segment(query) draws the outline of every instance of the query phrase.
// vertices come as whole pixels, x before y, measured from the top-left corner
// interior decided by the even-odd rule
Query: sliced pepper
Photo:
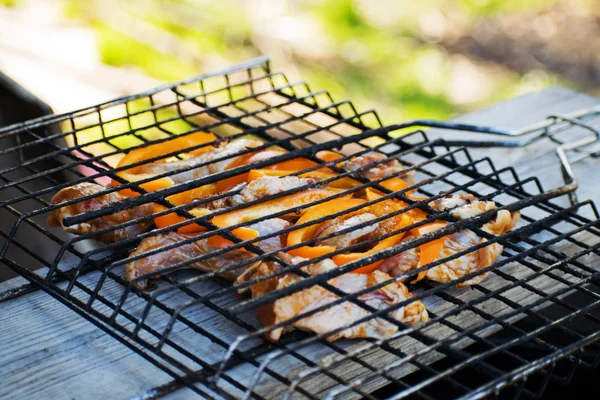
[[[217,192],[221,193],[229,190],[241,183],[247,182],[247,173],[243,173],[238,175],[218,181],[216,184]],[[225,167],[225,170],[229,170],[249,163],[249,160],[257,153],[250,153],[238,157]]]
[[[304,246],[295,249],[289,250],[288,253],[293,256],[304,257],[302,258],[310,259],[320,257],[324,255],[328,254],[336,250],[336,247],[332,246]]]
[[[210,184],[172,195],[165,199],[176,206],[192,203],[195,200],[207,197],[215,193],[217,187],[213,184]],[[154,218],[155,225],[159,228],[170,226],[185,221],[185,217],[180,216],[174,212],[173,213]],[[197,224],[190,224],[182,226],[178,230],[179,233],[191,233],[205,231],[205,228]],[[207,215],[211,213],[211,211],[205,208],[196,207],[188,211],[196,217]],[[166,207],[155,204],[154,212],[156,213],[167,209]]]
[[[410,212],[412,215],[415,222],[421,221],[427,218],[427,213],[416,206],[415,208],[411,209]],[[419,201],[425,201],[429,199],[427,198],[421,197],[417,197],[409,196],[412,200]]]
[[[244,165],[246,165],[265,160],[285,153],[285,151],[269,149],[250,153],[238,157],[225,167],[225,170],[229,170]],[[248,173],[244,173],[219,181],[217,185],[218,192],[224,192],[244,182],[251,182],[248,178]]]
[[[384,194],[372,188],[366,188],[365,190],[366,194],[366,198],[368,201],[372,201],[380,198],[383,197]]]
[[[376,215],[381,216],[387,212],[389,213],[400,210],[401,208],[408,207],[406,203],[395,198],[391,198],[372,205],[371,212],[375,213]],[[366,200],[371,201],[376,200],[386,195],[372,188],[365,188],[366,196]],[[410,215],[412,210],[406,211]]]
[[[185,136],[178,136],[164,142],[155,144],[142,148],[134,149],[124,156],[119,162],[117,167],[123,167],[144,161],[158,156],[162,154],[174,152],[216,140],[216,136],[210,133],[198,132]],[[137,173],[142,166],[138,166],[117,173],[118,176],[131,182],[135,182],[144,179],[150,178],[154,175]],[[170,177],[164,177],[145,183],[140,186],[147,191],[154,191],[174,185],[174,183]],[[140,195],[136,191],[129,189],[124,189],[119,192],[124,196],[135,197]],[[212,146],[207,146],[189,154],[197,155],[215,148]],[[112,180],[111,186],[120,186],[119,182]]]
[[[408,187],[408,183],[403,180],[399,178],[392,178],[381,182],[380,185],[394,192],[397,191],[402,190]],[[381,197],[387,194],[373,188],[366,188],[366,195],[368,200],[373,200]],[[407,193],[412,193],[412,190]]]
[[[268,176],[286,176],[291,174],[296,171],[277,170],[261,169],[253,169],[248,172],[247,178],[247,182],[251,182],[258,179]]]
[[[296,158],[284,161],[274,164],[270,165],[266,167],[267,169],[286,170],[301,171],[318,165],[317,163],[309,160],[305,158]]]
[[[167,197],[166,200],[175,205],[182,205],[191,203],[195,200],[205,198],[218,193],[217,188],[215,184],[210,184],[184,191]]]
[[[229,170],[243,165],[247,165],[281,155],[287,153],[282,150],[276,150],[269,149],[250,153],[238,157],[226,166],[225,170]],[[223,192],[229,190],[242,183],[251,181],[248,177],[248,173],[244,173],[222,180],[217,183],[218,192]]]
[[[444,246],[445,240],[445,236],[420,245],[419,248],[419,268],[433,262],[438,258]],[[447,225],[447,222],[442,220],[438,220],[431,223],[426,224],[417,228],[412,229],[411,232],[414,236],[418,236],[427,234],[443,228]],[[427,273],[426,270],[419,273],[416,279],[411,283],[416,283],[425,277]]]
[[[373,248],[365,252],[360,252],[341,254],[333,255],[332,260],[339,266],[360,259],[398,244],[404,236],[406,232],[404,232],[394,235],[382,240]],[[358,273],[368,273],[373,271],[379,267],[379,265],[384,261],[383,259],[359,268],[351,272]],[[402,214],[401,222],[397,225],[396,229],[400,229],[412,225],[412,219],[406,214]]]
[[[202,132],[199,132],[184,136],[177,136],[167,141],[132,150],[119,161],[118,167],[122,167],[144,161],[166,153],[172,153],[213,141],[217,139],[214,134]],[[214,149],[214,146],[206,146],[196,150],[189,154],[197,155]],[[138,166],[126,171],[130,173],[135,173],[142,166]]]
[[[241,239],[245,241],[254,239],[259,237],[259,232],[253,229],[245,227],[241,227],[232,230],[231,233]],[[225,248],[233,245],[233,242],[219,235],[215,235],[208,238],[207,243],[211,246],[219,248]],[[243,251],[248,251],[244,249],[240,249]]]
[[[427,218],[427,214],[422,210],[418,208],[414,208],[406,212],[411,215],[415,223]],[[366,197],[368,201],[376,200],[384,195],[384,194],[372,188],[366,188]],[[423,200],[427,200],[427,198],[410,197],[412,199],[418,201]],[[406,204],[402,202],[398,203],[403,204],[406,208]]]
[[[295,158],[293,159],[287,160],[266,166],[265,169],[276,170],[286,170],[299,171],[318,165],[317,163],[309,160],[305,158]],[[284,150],[271,149],[267,149],[256,154],[248,160],[250,164],[251,163],[257,162],[283,155],[288,153]]]
[[[162,189],[167,188],[175,184],[172,179],[168,177],[157,178],[157,179],[140,184],[139,186],[143,189],[149,192],[156,191]],[[133,174],[123,171],[118,173],[119,176],[126,180],[130,182],[137,182],[137,181],[151,178],[155,175],[147,174]],[[130,188],[126,188],[119,191],[123,196],[132,197],[136,197],[141,194],[136,191]],[[120,186],[121,184],[113,180],[111,184],[113,186]]]
[[[312,207],[296,222],[296,226],[302,224],[354,207],[364,204],[366,200],[358,199],[339,198]],[[336,248],[332,246],[305,246],[288,251],[289,254],[306,258],[315,258],[331,252]],[[310,239],[314,235],[315,231],[319,228],[320,224],[314,224],[290,232],[287,239],[287,245],[290,246],[296,245]]]
[[[187,218],[180,216],[174,212],[154,218],[155,225],[159,228],[163,228],[183,222],[187,220]],[[206,231],[206,228],[194,223],[193,223],[178,227],[177,232],[182,233],[193,233]],[[212,211],[205,208],[194,208],[187,211],[196,217],[199,217],[209,215]],[[156,203],[154,206],[154,213],[156,213],[167,210],[167,208]]]
[[[392,191],[399,191],[404,189],[408,187],[409,186],[407,182],[399,178],[395,177],[391,178],[381,182],[380,185]]]
[[[328,150],[324,150],[317,152],[316,157],[326,162],[328,162],[336,160],[344,157],[344,156],[338,153]]]
[[[340,189],[330,188],[321,188],[317,189],[307,190],[289,195],[280,198],[267,201],[244,208],[219,215],[212,219],[212,223],[219,227],[227,227],[244,222],[251,221],[264,216],[275,213],[282,212],[294,207],[305,205],[324,198],[340,193]]]

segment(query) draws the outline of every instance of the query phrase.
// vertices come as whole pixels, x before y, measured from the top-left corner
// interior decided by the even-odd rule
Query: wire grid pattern
[[[530,397],[542,392],[549,379],[568,379],[574,368],[564,373],[557,361],[594,368],[598,362],[598,247],[597,210],[589,201],[564,209],[549,200],[536,178],[520,179],[512,168],[496,169],[490,159],[474,160],[466,149],[445,147],[443,140],[431,141],[420,130],[398,138],[396,127],[383,127],[374,111],[358,112],[349,101],[335,102],[326,91],[313,91],[303,82],[289,82],[283,74],[271,71],[268,60],[260,59],[220,73],[204,76],[68,114],[52,116],[0,130],[1,154],[19,156],[21,163],[0,171],[0,217],[14,222],[12,230],[0,233],[4,240],[0,260],[173,376],[204,396],[214,398],[387,398],[437,398],[488,395],[508,386],[512,394]],[[322,163],[314,154],[324,149],[335,150],[349,157],[376,149],[416,171],[417,184],[393,194],[379,184],[383,180],[367,181],[339,196],[371,186],[389,194],[371,204],[393,197],[431,213],[428,202],[449,193],[471,193],[479,199],[494,200],[499,208],[522,211],[522,222],[512,231],[496,238],[480,228],[495,216],[495,210],[464,221],[454,221],[448,213],[436,213],[423,223],[442,218],[452,223],[440,231],[398,245],[316,277],[255,246],[263,237],[244,242],[230,233],[232,228],[216,228],[207,217],[196,217],[166,200],[167,196],[278,162],[304,156],[336,171],[335,163]],[[503,256],[487,269],[491,275],[479,285],[458,289],[455,284],[434,284],[422,281],[409,287],[416,296],[392,307],[397,308],[419,299],[425,303],[431,320],[412,328],[386,315],[393,309],[377,311],[358,298],[361,293],[347,294],[326,282],[336,276],[462,229],[470,229],[488,240],[477,248],[497,242],[505,246]],[[150,193],[118,176],[114,167],[123,151],[198,131],[208,131],[229,139],[252,135],[288,150],[284,155]],[[113,244],[98,245],[89,240],[103,232],[73,237],[47,227],[46,219],[53,207],[48,200],[60,189],[81,181],[107,183],[111,178],[138,192],[140,196],[72,218],[73,224],[153,201],[190,220],[177,225],[155,230]],[[399,327],[397,334],[385,339],[326,341],[327,334],[316,335],[296,331],[271,344],[262,337],[267,330],[254,317],[258,307],[317,284],[341,297],[336,303],[350,302],[371,313],[365,319],[381,318]],[[153,291],[140,291],[123,277],[129,254],[143,238],[174,230],[193,221],[210,229],[190,241],[217,233],[235,243],[231,247],[177,264],[158,274]],[[258,260],[278,262],[286,273],[293,271],[304,278],[293,286],[253,299],[239,297],[237,287],[213,274],[184,269],[193,262],[242,248],[255,255],[247,264]],[[418,189],[428,200],[416,201],[407,196],[408,189]],[[471,247],[450,257],[456,258],[477,250]],[[329,304],[294,319],[303,317],[333,306]],[[33,244],[26,239],[37,234],[41,239]],[[423,268],[409,273],[409,282]],[[341,176],[357,177],[337,168]],[[449,260],[434,261],[427,269]]]

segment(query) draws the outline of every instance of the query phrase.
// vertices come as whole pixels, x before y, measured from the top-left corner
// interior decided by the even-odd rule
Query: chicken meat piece
[[[266,335],[267,339],[274,342],[279,340],[282,334],[293,329],[298,329],[325,335],[339,328],[344,328],[336,333],[327,336],[327,340],[332,341],[343,338],[383,338],[391,336],[400,329],[398,325],[381,318],[373,318],[352,326],[347,326],[369,316],[371,312],[354,303],[347,301],[329,307],[292,323],[288,327],[271,329]],[[279,299],[273,303],[259,307],[257,314],[259,321],[267,327],[282,323],[316,309],[327,305],[339,299],[337,295],[319,285],[315,285]],[[392,283],[359,296],[358,299],[376,310],[384,310],[412,297],[407,288],[399,282]],[[367,274],[348,273],[328,280],[328,284],[350,294],[355,293],[391,279],[389,275],[380,271],[374,271]],[[416,301],[391,311],[386,315],[404,324],[413,325],[419,322],[428,320],[428,314],[422,302]],[[297,275],[291,273],[258,282],[250,287],[253,298],[259,297],[267,293],[285,288],[303,279]],[[265,262],[250,269],[238,279],[237,283],[248,282],[277,271],[279,267],[271,263]],[[302,268],[302,270],[312,275],[324,273],[339,267],[330,259],[326,259]],[[294,256],[290,263],[296,264],[306,259]]]
[[[134,237],[150,229],[153,224],[152,218],[127,226],[119,226],[129,221],[153,214],[153,204],[143,204],[133,208],[124,210],[70,226],[63,226],[64,219],[78,215],[123,201],[126,197],[117,192],[102,194],[107,188],[99,184],[83,182],[72,186],[64,188],[55,194],[51,200],[51,204],[56,205],[84,197],[93,195],[97,196],[53,210],[48,218],[49,225],[63,228],[67,232],[79,235],[91,234],[107,228],[115,228],[94,238],[105,243],[117,242],[124,239]]]
[[[447,283],[490,266],[502,254],[503,246],[498,243],[492,243],[475,251],[449,261],[427,270],[423,277],[436,282]],[[496,207],[494,201],[479,201],[470,195],[452,195],[429,203],[433,208],[439,211],[452,210],[450,214],[459,219],[465,219],[479,215]],[[393,276],[401,276],[421,267],[419,260],[419,248],[412,248],[387,259],[379,266],[379,270],[388,273]],[[449,257],[468,248],[486,243],[487,239],[481,237],[471,230],[465,229],[445,237],[444,245],[437,259]],[[495,219],[484,224],[481,229],[496,236],[501,235],[511,230],[517,223],[520,217],[520,213],[500,210]],[[487,272],[475,276],[458,285],[462,287],[479,283],[487,277]],[[415,237],[409,233],[402,241],[409,241]]]
[[[339,217],[320,225],[315,235],[317,238],[322,237],[369,222],[377,218],[373,213],[365,212],[344,218]],[[322,240],[318,242],[319,245],[332,246],[338,248],[342,248],[350,246],[360,241],[366,236],[374,233],[379,227],[379,223],[371,223],[339,235]]]
[[[179,263],[214,252],[220,249],[208,244],[208,239],[199,239],[137,259],[128,263],[125,268],[127,281],[131,281],[143,275],[150,274],[158,274],[163,270],[170,268]],[[217,256],[210,257],[190,264],[185,267],[211,272],[252,260],[256,254],[240,249],[236,249]],[[183,234],[175,232],[171,232],[149,237],[142,240],[135,251],[131,253],[129,257],[142,256],[150,251],[177,244],[195,236],[191,234]],[[283,230],[289,226],[289,222],[277,218],[273,218],[248,226],[258,231],[260,236],[268,235]],[[257,246],[267,252],[274,252],[280,250],[283,246],[281,235],[277,235],[258,242]],[[220,273],[221,277],[233,281],[248,268],[251,264],[241,269],[235,269]],[[146,287],[146,280],[140,280],[135,283],[138,288],[142,289]]]
[[[451,214],[454,218],[461,219],[466,219],[474,217],[496,208],[495,202],[491,201],[482,201],[476,200],[474,196],[469,194],[461,194],[457,195],[450,195],[432,202],[430,202],[430,206],[438,211],[445,211],[452,210]],[[507,210],[499,210],[495,219],[484,224],[481,228],[485,231],[496,236],[501,235],[509,231],[516,226],[520,218],[520,212],[511,212]]]
[[[408,168],[395,159],[387,160],[388,156],[382,153],[374,152],[369,152],[359,156],[351,158],[340,165],[345,171],[357,171],[363,168],[368,168],[358,172],[359,175],[370,180],[374,180],[386,177],[396,176],[404,180],[410,185],[414,185],[414,171],[403,172]]]
[[[468,205],[472,203],[476,200],[474,196],[470,194],[455,194],[440,198],[429,203],[429,206],[434,209],[441,212],[446,211],[460,207]],[[495,208],[495,203],[491,202],[494,206]]]
[[[316,182],[318,180],[311,178],[301,178],[294,176],[285,176],[281,177],[273,176],[267,176],[254,180],[249,183],[242,183],[232,188],[233,192],[240,191],[237,194],[212,201],[206,207],[213,209],[225,208],[247,203],[271,196],[290,190],[302,187]]]
[[[318,245],[327,246],[331,246],[339,249],[354,245],[367,240],[376,239],[383,235],[395,232],[402,221],[403,214],[390,215],[402,210],[404,207],[403,203],[392,201],[384,201],[342,215],[321,223],[312,235],[311,239],[315,239],[324,238],[317,242]],[[325,238],[325,237],[333,234],[337,236]]]
[[[281,177],[273,176],[267,176],[255,180],[246,185],[238,194],[231,196],[230,204],[233,206],[238,205],[243,203],[247,203],[284,192],[302,187],[316,182],[316,179],[310,178],[300,178],[296,176],[285,176]]]
[[[215,149],[211,151],[192,158],[170,162],[159,162],[147,164],[140,166],[136,173],[156,175],[191,167],[197,166],[195,168],[168,176],[176,183],[182,183],[201,178],[224,171],[231,164],[244,155],[234,156],[253,147],[257,147],[263,144],[260,140],[248,138],[239,138],[229,142],[225,142]],[[219,159],[226,157],[223,161]]]

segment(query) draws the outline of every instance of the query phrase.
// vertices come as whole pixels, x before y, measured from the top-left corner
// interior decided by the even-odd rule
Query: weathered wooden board
[[[104,398],[122,399],[140,396],[153,397],[152,388],[170,382],[167,375],[42,292],[37,291],[0,303],[0,398],[66,398],[85,399]],[[597,99],[562,88],[550,88],[538,93],[529,94],[459,118],[460,121],[510,128],[517,128],[539,121],[549,114],[559,112],[564,113],[598,104]],[[537,174],[548,189],[560,184],[560,173],[550,145],[536,144],[534,148],[522,149],[471,150],[474,157],[490,156],[498,167],[515,165],[522,177]],[[598,167],[597,160],[589,159],[574,165],[581,182],[580,198],[600,199],[600,191],[594,180],[594,172]],[[201,320],[207,326],[228,336],[238,333],[216,316],[190,312],[186,316],[193,320]],[[195,337],[186,327],[175,324],[174,336],[195,351],[210,351],[211,347],[209,343],[194,342]],[[379,350],[368,350],[361,357],[374,367],[382,367],[398,361],[398,357]],[[355,363],[347,363],[335,369],[335,373],[345,379],[351,379],[364,373],[364,368]],[[323,395],[334,386],[334,381],[319,376],[300,385],[313,389],[319,387]],[[537,300],[536,296],[524,289],[514,289],[507,293],[507,297],[522,304]],[[416,352],[423,347],[416,340],[402,338],[394,341],[394,346],[409,354]],[[505,304],[495,300],[483,303],[481,309],[495,316],[510,311]],[[229,372],[243,383],[248,383],[257,369],[242,365]],[[450,319],[464,328],[480,322],[480,318],[468,311]],[[271,385],[268,378],[264,378],[257,392],[277,396],[285,390],[281,385]],[[273,362],[273,368],[286,368],[286,372],[300,369],[300,363],[289,357]],[[438,299],[427,299],[428,308],[439,315],[454,307]],[[536,278],[532,285],[543,290],[555,290],[561,287],[551,278]],[[436,323],[426,331],[436,337],[446,337],[455,331]],[[506,281],[493,275],[483,283],[486,288],[492,289],[506,285]],[[522,267],[510,265],[503,268],[506,272],[518,277],[532,272]],[[190,389],[181,389],[165,396],[169,398],[180,399],[194,397]],[[369,344],[361,342],[338,342],[345,350],[352,351]],[[457,291],[452,293],[465,301],[479,294],[469,290]],[[401,376],[409,372],[413,366],[391,369],[390,376]],[[313,359],[324,350],[311,347],[301,353]],[[376,379],[362,387],[366,390],[382,385],[383,379]],[[107,296],[116,296],[118,288],[108,286],[101,292]],[[442,356],[435,352],[418,360],[422,362],[430,362]],[[0,284],[0,293],[16,284],[10,281]],[[494,325],[477,335],[484,336],[499,328]],[[139,310],[140,303],[133,301],[127,304],[131,310]],[[213,347],[216,359],[223,353],[221,348]],[[250,324],[255,324],[251,316],[244,316]],[[223,299],[224,305],[236,298]],[[590,265],[598,265],[597,260],[590,260]],[[84,278],[94,280],[94,275],[90,274]],[[450,137],[450,133],[445,132],[443,137]],[[173,298],[174,305],[181,300]],[[469,344],[465,339],[460,345]]]

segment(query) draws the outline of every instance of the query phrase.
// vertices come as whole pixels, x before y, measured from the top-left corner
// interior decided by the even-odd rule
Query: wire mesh
[[[429,141],[424,131],[403,132],[403,125],[384,127],[374,111],[358,112],[350,101],[334,101],[326,91],[313,91],[305,82],[289,82],[283,73],[272,72],[268,60],[258,59],[222,72],[202,76],[71,113],[47,117],[0,130],[0,156],[34,151],[35,156],[0,171],[0,218],[12,223],[12,229],[2,233],[1,261],[174,377],[176,385],[185,384],[207,398],[440,398],[477,397],[500,393],[531,397],[542,392],[550,381],[568,378],[575,366],[597,367],[598,357],[598,250],[600,246],[597,210],[591,201],[563,208],[556,205],[536,178],[521,179],[512,168],[496,169],[491,159],[473,159],[466,148],[448,146],[443,140]],[[199,216],[190,213],[190,204],[176,205],[168,197],[301,157],[314,163],[296,175],[327,168],[336,175],[263,198]],[[391,199],[403,202],[404,208],[329,234],[320,240],[336,237],[417,209],[428,216],[424,220],[297,264],[279,253],[318,244],[315,238],[274,250],[264,250],[259,243],[368,207],[377,207]],[[120,173],[130,168],[181,157],[181,150],[169,151],[121,168],[118,163],[125,153],[197,132],[209,132],[228,140],[255,137],[265,144],[203,164],[190,165],[130,183]],[[406,273],[351,293],[330,283],[355,270],[467,229],[485,240]],[[153,202],[163,209],[74,237],[46,223],[48,216],[58,208],[99,198],[128,188],[138,194],[64,219],[64,226],[74,226]],[[340,210],[317,219],[244,240],[234,234],[234,230],[367,190],[374,189],[382,195],[350,209]],[[386,177],[369,180],[339,167],[339,162],[374,151],[387,155],[364,170],[397,160],[418,178],[414,184],[394,192],[385,187]],[[420,273],[496,244],[503,245],[503,255],[487,267],[447,283],[412,282]],[[330,196],[278,210],[269,209],[261,215],[223,228],[213,223],[215,217],[284,199],[310,189],[316,190],[346,177],[358,184]],[[318,305],[276,325],[261,325],[256,310],[316,286],[333,295],[333,301]],[[408,232],[435,220],[447,220],[447,225],[438,231],[396,244],[322,273],[311,275],[303,267]],[[141,186],[158,178],[174,176],[275,146],[284,150],[272,158],[241,165],[155,191],[147,191]],[[177,259],[164,269],[128,279],[125,272],[127,264],[175,251],[217,235],[229,241],[226,247]],[[337,306],[354,306],[363,316],[317,334],[296,330],[271,343],[264,336]],[[450,212],[431,209],[431,202],[460,192],[495,202],[497,208],[459,221]],[[104,244],[97,241],[104,235],[173,213],[181,217],[181,222]],[[392,325],[395,333],[376,339],[327,340],[333,335],[376,320]],[[403,279],[414,296],[382,308],[374,308],[364,297]],[[50,201],[56,191],[84,181],[104,185],[105,189],[56,206]],[[195,223],[204,230],[175,242],[138,254],[133,251],[145,240],[163,237]],[[521,211],[521,222],[511,231],[496,236],[481,228],[497,216],[500,210]],[[278,266],[272,273],[232,286],[222,275],[242,271],[259,262]],[[429,320],[412,327],[392,316],[393,312],[422,300],[429,314]],[[237,293],[272,278],[281,279],[288,275],[298,278],[290,285],[252,299]],[[246,254],[242,260],[210,272],[187,268],[235,252]],[[240,188],[234,187],[192,204],[199,205],[239,194]],[[336,150],[343,158],[325,163],[315,155],[322,150]],[[489,276],[481,282],[461,289],[457,285],[487,272]],[[202,150],[218,142],[198,144],[185,151]],[[32,289],[28,287],[8,299]]]

